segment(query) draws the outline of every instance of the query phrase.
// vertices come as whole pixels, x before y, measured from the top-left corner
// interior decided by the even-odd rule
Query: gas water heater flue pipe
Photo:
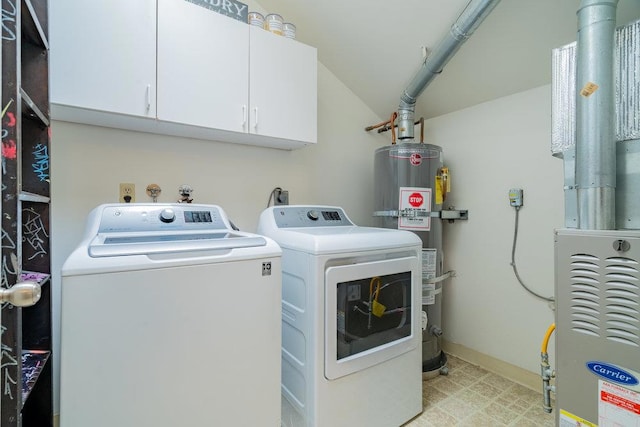
[[[398,137],[400,141],[414,138],[415,105],[418,97],[437,75],[441,73],[444,67],[463,44],[496,6],[500,0],[471,0],[451,28],[447,35],[426,59],[418,72],[404,91],[402,95],[398,109]]]
[[[578,34],[576,60],[576,180],[578,203],[578,228],[594,230],[615,230],[616,148],[614,110],[614,52],[617,0],[582,0],[577,13],[578,21]]]

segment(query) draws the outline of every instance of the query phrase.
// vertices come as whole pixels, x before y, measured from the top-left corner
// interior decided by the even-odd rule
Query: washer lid
[[[239,248],[266,246],[266,239],[260,236],[226,232],[203,232],[199,233],[105,233],[97,235],[90,243],[88,249],[89,257],[103,257],[132,255],[182,252],[204,250],[227,250]]]

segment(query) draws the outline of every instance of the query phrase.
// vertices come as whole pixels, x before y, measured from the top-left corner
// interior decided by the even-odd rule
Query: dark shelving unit
[[[53,425],[52,378],[52,351],[49,214],[50,210],[50,131],[48,9],[47,0],[2,0],[3,21],[2,36],[2,239],[2,276],[0,286],[9,288],[20,282],[35,281],[41,285],[41,297],[39,302],[31,307],[21,308],[4,303],[1,313],[2,335],[2,354],[0,360],[0,427],[23,426],[45,427]]]

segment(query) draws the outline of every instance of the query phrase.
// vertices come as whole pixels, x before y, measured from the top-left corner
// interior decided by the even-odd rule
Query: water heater
[[[442,334],[441,326],[442,284],[438,279],[442,277],[443,265],[442,238],[442,222],[440,215],[448,184],[448,174],[443,165],[442,147],[421,143],[401,143],[376,149],[374,166],[375,210],[374,214],[378,219],[378,225],[387,228],[411,230],[418,235],[422,241],[422,305],[427,321],[423,328],[422,351],[423,373],[446,371],[446,357],[441,349],[439,338]]]

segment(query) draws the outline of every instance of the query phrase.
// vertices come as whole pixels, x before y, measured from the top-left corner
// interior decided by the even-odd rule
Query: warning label
[[[590,422],[569,412],[565,410],[561,410],[559,420],[559,427],[598,427],[597,425]]]
[[[437,256],[437,250],[428,248],[429,249],[422,249],[422,277],[423,281],[422,288],[422,305],[431,305],[435,303],[436,291],[435,293],[436,288],[435,283],[428,283],[429,280],[436,278]]]
[[[640,427],[640,393],[602,380],[599,380],[599,403],[598,407],[599,423],[601,427],[615,426],[636,427]]]
[[[431,188],[405,187],[400,187],[399,192],[399,205],[398,228],[401,229],[419,231],[429,231],[431,223],[430,213],[431,207]]]

